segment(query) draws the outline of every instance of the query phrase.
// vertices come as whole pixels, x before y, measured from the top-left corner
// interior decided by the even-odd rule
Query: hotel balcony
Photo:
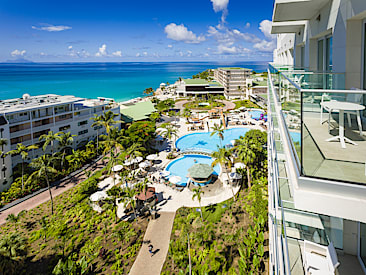
[[[309,20],[315,16],[318,11],[328,3],[331,1],[329,0],[276,0],[274,4],[274,8],[272,21],[275,22],[291,21],[300,20]]]
[[[343,245],[347,245],[343,239],[344,223],[366,222],[366,214],[363,210],[366,206],[366,137],[364,113],[366,98],[366,90],[345,90],[345,75],[340,73],[321,73],[308,71],[304,68],[295,68],[291,66],[278,66],[271,64],[269,70],[268,88],[269,116],[269,138],[268,142],[269,160],[269,194],[270,226],[273,232],[270,238],[273,248],[271,261],[275,262],[276,274],[307,274],[304,269],[307,248],[323,255],[336,254],[340,264],[337,268],[339,274],[364,274],[357,257],[342,252]],[[331,257],[325,256],[329,262]],[[346,142],[340,142],[344,137]]]

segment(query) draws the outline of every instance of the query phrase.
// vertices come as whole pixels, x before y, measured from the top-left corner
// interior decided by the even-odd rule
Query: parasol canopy
[[[157,159],[158,158],[157,154],[151,154],[147,156],[146,159],[152,161]]]
[[[114,167],[113,165],[112,171],[115,172],[121,171],[123,167],[122,165],[115,165]]]
[[[139,163],[139,167],[142,168],[146,168],[151,166],[150,162],[146,161],[144,162]]]
[[[169,181],[174,184],[176,184],[180,182],[181,181],[181,177],[179,176],[173,176],[171,177],[170,177]]]
[[[205,164],[201,163],[197,163],[188,169],[188,170],[190,177],[195,178],[208,178],[213,172],[214,171],[210,164]]]
[[[102,200],[108,197],[108,196],[105,191],[99,191],[94,193],[90,196],[90,200],[94,202]]]
[[[234,166],[235,168],[240,169],[241,169],[245,168],[245,164],[243,163],[235,163]]]

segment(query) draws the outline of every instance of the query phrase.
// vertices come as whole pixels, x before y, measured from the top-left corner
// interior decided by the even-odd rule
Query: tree
[[[94,122],[91,126],[91,127],[95,127],[97,131],[97,153],[99,149],[99,129],[103,127],[104,126],[102,116],[99,116],[95,114],[93,118],[90,119],[94,120]]]
[[[211,156],[215,159],[214,160],[211,165],[213,167],[218,164],[220,164],[226,172],[228,180],[232,190],[234,201],[236,200],[234,191],[230,178],[229,171],[231,168],[232,164],[231,157],[232,153],[230,149],[223,148],[219,148],[218,146],[218,150],[213,152]]]
[[[150,87],[151,88],[147,88],[142,92],[148,96],[153,95],[155,91],[154,90],[154,89]]]
[[[66,156],[66,160],[68,161],[69,165],[76,169],[80,168],[80,167],[85,161],[86,160],[85,155],[85,151],[81,150],[72,150],[72,152],[70,155]]]
[[[170,124],[166,123],[162,125],[161,124],[161,128],[162,128],[166,129],[162,131],[161,130],[160,135],[163,137],[169,140],[172,140],[170,139],[174,138],[173,148],[175,148],[175,144],[177,136],[178,136],[178,132],[176,128]]]
[[[71,135],[70,131],[69,133],[68,131],[67,133],[61,132],[59,140],[59,142],[58,146],[62,153],[62,156],[61,167],[63,167],[63,164],[66,152],[66,149],[71,147],[73,144],[74,139],[72,138],[77,136],[75,135]]]
[[[44,177],[46,180],[49,193],[51,202],[51,213],[53,216],[54,206],[53,199],[50,185],[50,181],[49,176],[53,174],[58,174],[57,170],[53,168],[50,164],[56,159],[56,156],[52,155],[53,156],[47,155],[43,155],[35,160],[34,158],[30,164],[31,167],[36,170],[36,171],[31,174],[27,181],[28,182],[32,181],[35,177],[36,178],[40,179]]]
[[[151,121],[155,122],[159,120],[161,118],[161,114],[158,112],[153,112],[150,116]]]
[[[25,238],[18,233],[9,234],[4,236],[0,239],[0,273],[5,275],[9,274],[20,274],[17,271],[19,267],[19,262],[23,260],[24,256],[26,256],[28,248],[27,242],[26,238]]]
[[[217,135],[219,137],[220,143],[220,147],[222,147],[222,142],[224,139],[224,127],[222,125],[214,124],[214,127],[212,127],[212,131],[210,135],[210,136]]]
[[[62,132],[55,133],[52,131],[50,131],[46,134],[44,134],[39,137],[40,142],[41,141],[44,141],[43,148],[44,151],[46,151],[48,145],[51,145],[51,154],[53,154],[54,150],[54,142],[58,140],[60,140],[60,136]]]
[[[133,209],[134,215],[134,217],[137,221],[137,216],[135,206],[136,208],[136,202],[135,197],[137,194],[136,189],[130,187],[126,187],[128,188],[124,189],[125,193],[124,194],[124,202],[125,207],[129,204]]]
[[[17,215],[15,214],[9,214],[7,218],[6,217],[6,221],[11,222],[14,224],[15,230],[17,227],[17,225],[20,220],[20,219],[26,212],[26,210],[24,210],[20,211]]]
[[[111,209],[115,216],[115,221],[117,224],[118,220],[117,212],[118,204],[117,206],[118,200],[122,194],[122,189],[118,186],[113,186],[111,189],[107,190],[107,193],[109,197],[106,199],[104,200],[107,202],[106,206]]]
[[[251,188],[251,170],[252,166],[256,163],[256,153],[259,149],[258,148],[258,144],[254,139],[245,137],[237,140],[235,150],[236,151],[241,162],[245,163],[247,173],[248,187]]]
[[[100,124],[97,125],[102,125],[105,129],[107,133],[108,136],[110,132],[114,125],[118,123],[121,123],[121,121],[117,120],[119,121],[113,120],[119,115],[110,111],[108,111],[104,113],[99,117],[94,118],[96,119],[96,122],[100,120]],[[94,125],[93,123],[92,127]]]
[[[29,154],[27,153],[31,150],[36,149],[39,147],[36,145],[25,146],[21,143],[18,143],[15,150],[12,150],[7,153],[8,154],[13,156],[14,155],[20,155],[22,159],[21,170],[22,176],[22,190],[24,190],[24,165],[25,161],[28,157]]]
[[[204,221],[203,218],[201,203],[202,195],[204,193],[201,188],[201,186],[197,187],[199,188],[194,188],[193,191],[192,199],[193,201],[196,197],[199,203],[201,217],[202,221]]]

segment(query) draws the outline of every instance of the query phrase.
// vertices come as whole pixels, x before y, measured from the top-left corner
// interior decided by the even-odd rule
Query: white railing
[[[200,148],[196,148],[192,147],[194,148],[187,148],[183,150],[181,150],[181,154],[202,154],[206,155],[211,156],[212,152],[211,150]]]

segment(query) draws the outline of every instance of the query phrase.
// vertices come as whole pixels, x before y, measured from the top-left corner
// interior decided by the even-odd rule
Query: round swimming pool
[[[173,176],[177,176],[181,177],[181,182],[176,185],[185,186],[186,186],[189,178],[187,177],[188,175],[188,169],[197,163],[209,164],[210,166],[213,161],[214,160],[210,157],[201,155],[186,155],[169,163],[167,167],[166,166],[166,170],[170,172],[170,177]],[[214,169],[213,175],[219,175],[221,170],[220,166],[216,164],[216,166],[212,168]]]
[[[207,132],[203,133],[194,133],[186,135],[180,138],[176,142],[176,148],[178,148],[182,151],[186,151],[190,150],[195,151],[200,151],[200,150],[208,152],[212,152],[217,150],[217,148],[220,144],[220,140],[217,134],[210,136],[212,132]],[[231,144],[231,140],[239,139],[240,136],[244,136],[246,132],[251,129],[242,127],[238,128],[228,129],[224,131],[224,139],[222,142],[222,146]]]

